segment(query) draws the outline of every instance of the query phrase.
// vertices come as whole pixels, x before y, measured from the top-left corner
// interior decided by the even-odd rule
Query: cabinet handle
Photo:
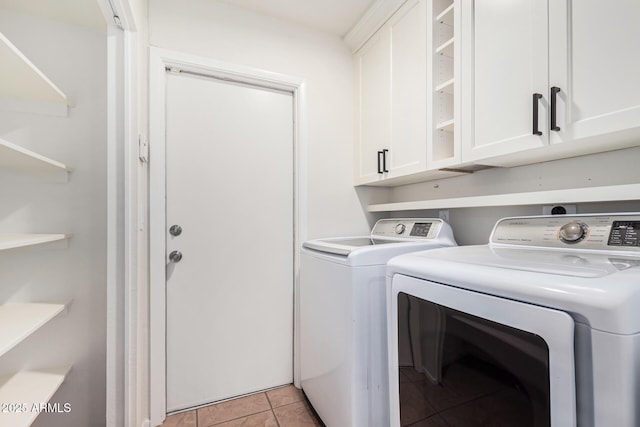
[[[560,131],[561,129],[557,124],[557,94],[562,90],[558,87],[553,86],[555,87],[551,87],[551,95],[550,99],[551,107],[550,105],[551,111],[551,131]]]
[[[384,173],[383,172],[382,167],[382,163],[381,156],[383,156],[383,151],[378,151],[377,154],[378,155],[377,162],[377,172],[380,174]]]
[[[542,135],[542,132],[538,130],[538,115],[539,101],[542,97],[542,95],[538,93],[534,93],[533,96],[533,126],[532,124],[533,129],[532,133],[535,135]]]
[[[389,170],[387,168],[387,154],[389,150],[387,149],[383,149],[383,172],[389,172]]]

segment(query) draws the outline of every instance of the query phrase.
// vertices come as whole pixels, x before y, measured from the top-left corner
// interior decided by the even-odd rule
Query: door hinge
[[[140,162],[145,163],[147,163],[149,158],[149,147],[147,139],[141,135],[139,135],[138,142],[138,150],[139,158]]]

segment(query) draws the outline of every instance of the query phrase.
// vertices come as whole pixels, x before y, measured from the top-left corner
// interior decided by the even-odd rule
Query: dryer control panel
[[[374,226],[371,233],[371,237],[377,237],[394,238],[414,240],[430,239],[434,239],[438,236],[441,229],[445,223],[440,219],[424,218],[416,219],[383,219],[378,221]]]
[[[490,239],[490,244],[497,244],[552,248],[627,251],[640,253],[640,213],[614,214],[564,215],[506,218],[499,221],[495,226]]]

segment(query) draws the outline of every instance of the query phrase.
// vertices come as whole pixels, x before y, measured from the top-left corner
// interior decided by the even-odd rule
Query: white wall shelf
[[[443,56],[452,57],[454,56],[454,39],[453,37],[441,45],[436,49],[436,54],[445,55]]]
[[[66,309],[66,304],[35,303],[7,304],[0,305],[0,357],[35,332],[41,327]]]
[[[0,74],[0,109],[23,112],[31,112],[61,116],[67,116],[67,107],[70,105],[66,95],[15,46],[1,33],[0,34]]]
[[[640,184],[627,184],[622,185],[567,189],[505,194],[452,198],[368,205],[368,212],[380,212],[458,208],[507,206],[540,205],[576,203],[586,203],[640,200]]]
[[[435,88],[436,92],[442,92],[452,94],[454,93],[455,80],[456,79],[452,78],[440,84]]]
[[[67,234],[26,234],[28,233],[20,234],[15,233],[13,234],[0,234],[0,250],[5,250],[53,242],[60,241],[70,238],[71,236]]]
[[[38,175],[61,173],[66,173],[72,171],[64,164],[23,148],[17,145],[0,138],[0,168],[6,169]]]
[[[453,3],[450,5],[445,9],[436,17],[436,21],[442,24],[447,24],[445,25],[453,26],[454,24],[454,5]]]
[[[60,368],[38,371],[24,371],[8,376],[0,377],[0,402],[9,403],[24,404],[25,412],[0,412],[0,426],[15,427],[26,427],[30,426],[39,414],[38,409],[42,403],[47,403],[58,389],[63,382],[71,367]]]
[[[436,128],[439,130],[441,130],[449,132],[453,132],[454,130],[454,123],[455,125],[454,119],[450,119],[450,120],[445,121],[438,124]]]

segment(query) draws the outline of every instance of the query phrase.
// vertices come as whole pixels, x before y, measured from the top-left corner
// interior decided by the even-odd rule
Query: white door
[[[462,94],[464,100],[462,146],[463,163],[544,146],[548,140],[548,95],[548,29],[547,2],[536,0],[476,0],[462,2],[462,16],[470,20],[462,29],[463,83]],[[534,99],[534,94],[540,95],[539,99]],[[540,133],[534,135],[534,127]],[[533,119],[537,109],[537,120]]]
[[[640,123],[640,33],[638,22],[640,15],[640,3],[636,0],[618,0],[606,2],[596,0],[562,1],[550,1],[550,86],[558,88],[557,98],[557,130],[550,133],[552,143],[564,142],[638,127]],[[602,144],[604,149],[611,146],[615,139],[610,138]],[[615,19],[602,19],[607,12],[615,12]]]
[[[166,205],[167,255],[176,250],[183,255],[179,262],[167,261],[166,306],[167,412],[178,410],[292,382],[293,368],[293,96],[289,93],[183,73],[168,73],[166,89]],[[174,237],[168,230],[178,224],[183,231]]]

